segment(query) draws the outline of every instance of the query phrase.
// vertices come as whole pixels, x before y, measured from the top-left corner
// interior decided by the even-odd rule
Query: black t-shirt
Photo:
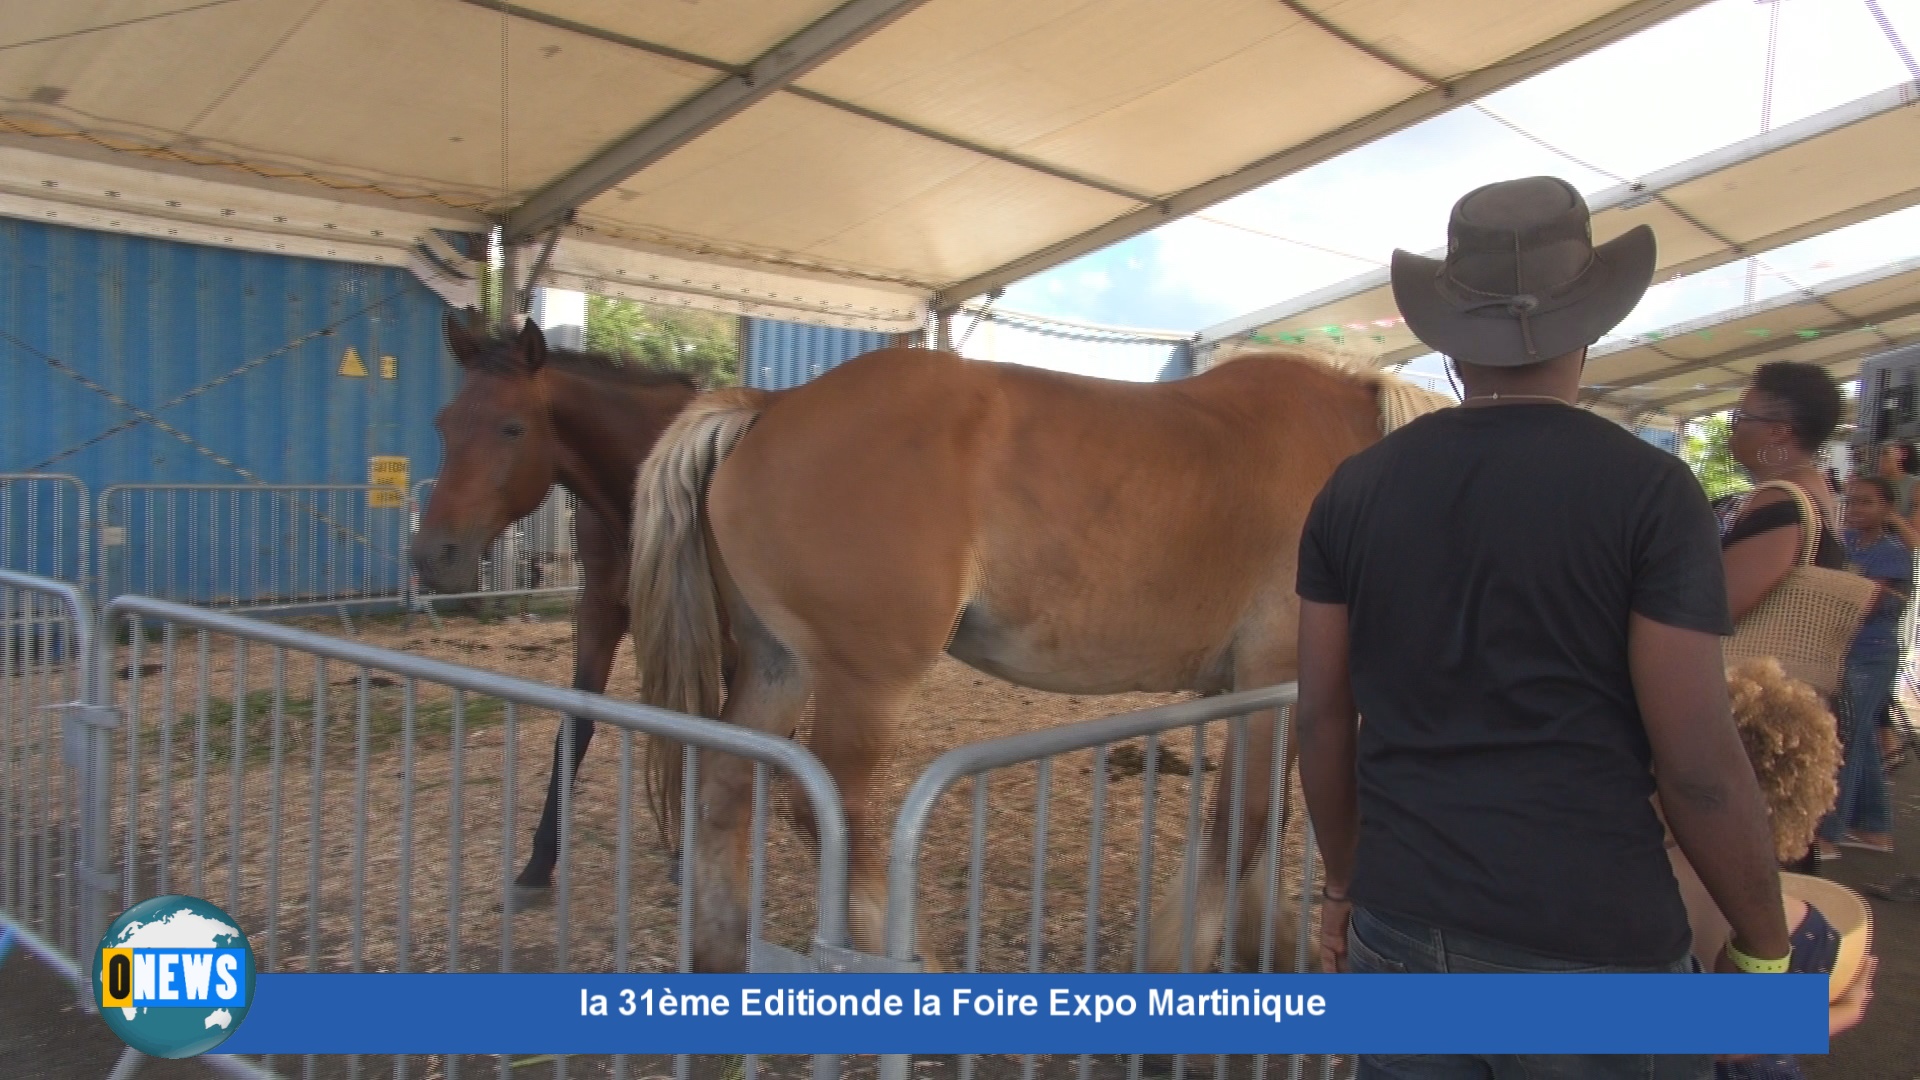
[[[1652,806],[1651,752],[1630,679],[1627,629],[1633,611],[1668,625],[1722,635],[1732,632],[1715,520],[1702,489],[1683,463],[1598,416],[1558,404],[1449,409],[1423,417],[1340,465],[1312,506],[1300,549],[1298,592],[1306,600],[1348,606],[1352,690],[1362,719],[1358,734],[1359,852],[1350,892],[1356,903],[1551,956],[1600,964],[1665,965],[1688,952],[1691,934]]]

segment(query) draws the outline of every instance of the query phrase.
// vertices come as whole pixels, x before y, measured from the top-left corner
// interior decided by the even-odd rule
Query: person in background
[[[1920,512],[1916,511],[1914,496],[1916,485],[1920,480],[1920,458],[1911,442],[1888,442],[1881,447],[1879,455],[1879,474],[1891,483],[1896,496],[1894,512],[1889,518],[1888,527],[1911,549],[1920,550]],[[1875,725],[1884,767],[1890,769],[1897,757],[1899,750],[1891,722],[1892,694],[1878,715]]]
[[[1895,494],[1895,509],[1901,524],[1913,530],[1914,508],[1913,490],[1920,478],[1913,444],[1906,442],[1889,442],[1880,449],[1878,474],[1890,482]],[[1910,535],[1904,537],[1911,548],[1914,544],[1915,538]]]
[[[1896,516],[1894,486],[1883,476],[1869,476],[1852,481],[1847,489],[1845,545],[1851,567],[1882,587],[1847,655],[1843,691],[1847,699],[1844,763],[1841,768],[1838,799],[1818,832],[1822,858],[1837,857],[1840,845],[1891,854],[1891,814],[1876,728],[1877,717],[1888,707],[1900,659],[1898,629],[1905,606],[1913,590],[1914,552],[1889,526]]]
[[[1584,199],[1562,179],[1535,177],[1476,188],[1453,206],[1444,261],[1393,253],[1393,294],[1415,335],[1449,358],[1465,390],[1463,404],[1423,416],[1341,463],[1313,502],[1300,540],[1298,725],[1300,777],[1325,868],[1320,935],[1322,969],[1330,973],[1601,972],[1691,973],[1690,929],[1649,796],[1658,790],[1674,835],[1735,930],[1714,963],[1723,972],[1783,973],[1791,954],[1763,800],[1730,716],[1721,639],[1732,631],[1713,514],[1686,464],[1575,404],[1588,347],[1629,313],[1653,277],[1654,237],[1645,225],[1595,246]],[[1358,1056],[1359,1080],[1525,1076],[1703,1080],[1713,1072],[1708,1055]]]
[[[1723,498],[1715,507],[1720,519],[1722,556],[1729,605],[1735,623],[1755,608],[1797,563],[1808,528],[1818,532],[1814,565],[1827,569],[1846,570],[1847,555],[1838,531],[1835,499],[1821,475],[1815,453],[1839,425],[1843,406],[1838,386],[1824,368],[1805,363],[1773,362],[1758,367],[1731,416],[1729,451],[1756,484],[1785,480],[1802,489],[1819,511],[1819,521],[1803,522],[1799,501],[1775,488]],[[1816,875],[1821,852],[1817,845],[1790,870]],[[1843,706],[1836,704],[1832,711],[1838,716]]]

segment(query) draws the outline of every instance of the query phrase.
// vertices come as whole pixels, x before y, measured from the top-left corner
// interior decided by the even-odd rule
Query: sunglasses
[[[1730,413],[1730,423],[1736,426],[1747,421],[1753,421],[1773,423],[1791,423],[1790,418],[1753,414],[1736,409]]]

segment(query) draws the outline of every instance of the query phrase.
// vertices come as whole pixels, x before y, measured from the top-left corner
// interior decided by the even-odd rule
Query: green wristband
[[[1752,957],[1737,949],[1729,939],[1725,947],[1728,956],[1742,972],[1757,974],[1787,973],[1791,959],[1791,951],[1787,956],[1774,960],[1765,960]]]

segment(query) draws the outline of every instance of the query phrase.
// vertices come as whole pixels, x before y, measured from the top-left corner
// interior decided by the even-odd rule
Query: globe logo
[[[146,901],[121,914],[102,939],[92,971],[94,997],[109,1028],[130,1047],[153,1058],[186,1058],[208,1053],[225,1041],[243,1020],[254,992],[256,970],[246,937],[226,911],[200,898],[171,894]]]

